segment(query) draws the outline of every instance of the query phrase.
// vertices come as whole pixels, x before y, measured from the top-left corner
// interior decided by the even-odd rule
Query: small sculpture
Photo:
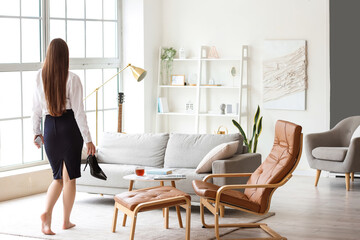
[[[220,106],[221,114],[224,115],[225,113],[226,105],[225,104],[221,104]]]
[[[185,50],[182,46],[179,50],[179,59],[186,59]]]
[[[208,58],[219,58],[219,56],[215,46],[212,46],[210,49],[208,56]]]
[[[192,101],[188,101],[186,104],[186,113],[194,113],[194,103],[193,105]]]

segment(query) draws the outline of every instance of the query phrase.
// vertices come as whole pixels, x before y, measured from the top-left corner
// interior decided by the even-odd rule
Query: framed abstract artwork
[[[306,110],[307,69],[307,48],[305,40],[266,40],[264,44],[263,71],[263,104],[265,109],[303,110]]]

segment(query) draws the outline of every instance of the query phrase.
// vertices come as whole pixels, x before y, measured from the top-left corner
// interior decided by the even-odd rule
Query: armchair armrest
[[[316,169],[317,169],[316,163],[316,159],[313,157],[312,153],[313,149],[317,148],[318,147],[338,147],[342,146],[340,137],[341,133],[336,129],[334,128],[326,132],[307,134],[305,137],[304,146],[305,144],[305,151],[308,162],[311,168]]]
[[[344,163],[343,167],[342,172],[355,172],[360,171],[360,160],[359,162],[360,156],[360,137],[358,138],[354,138],[350,143],[350,145],[346,156],[343,163]]]
[[[235,174],[244,173],[251,173],[255,171],[259,167],[261,163],[261,155],[257,153],[248,153],[244,154],[236,154],[231,158],[223,160],[217,160],[212,163],[212,174],[218,174],[237,173]],[[218,177],[214,180],[214,184],[222,186],[223,185],[246,183],[248,178],[243,176],[240,178],[234,176],[230,178]]]
[[[220,202],[220,200],[221,195],[224,191],[229,190],[241,189],[250,188],[277,188],[285,184],[292,176],[291,174],[286,177],[280,182],[275,184],[249,184],[231,185],[225,185],[219,188],[217,191],[215,202],[216,206],[215,207],[217,210]]]
[[[224,174],[210,174],[204,177],[203,181],[205,182],[210,179],[212,178],[219,177],[247,177],[251,176],[252,173],[226,173]]]
[[[327,147],[337,147],[341,146],[341,144],[340,137],[335,129],[331,129],[331,130],[323,132],[317,133],[307,134],[305,138],[306,141],[305,142],[307,146],[311,146],[312,148],[313,149],[320,146]]]

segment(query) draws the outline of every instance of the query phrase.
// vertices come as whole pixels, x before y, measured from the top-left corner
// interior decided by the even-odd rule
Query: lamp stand
[[[129,63],[127,66],[122,69],[117,73],[98,87],[92,92],[84,98],[84,101],[90,96],[94,93],[96,94],[96,146],[98,146],[98,90],[118,75],[127,68],[130,67],[134,77],[138,82],[142,80],[146,75],[146,71],[143,69],[133,66]],[[118,132],[122,132],[122,110],[123,92],[122,94],[122,98],[120,94],[119,97],[119,104],[118,123]]]

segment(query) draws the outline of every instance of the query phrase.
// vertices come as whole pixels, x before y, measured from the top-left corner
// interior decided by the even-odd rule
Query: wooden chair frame
[[[150,211],[145,208],[156,206],[160,206],[167,203],[171,204],[171,205],[165,208],[165,215],[169,216],[168,215],[169,207],[176,206],[180,206],[186,209],[186,232],[185,239],[190,240],[190,231],[191,209],[191,201],[187,197],[183,196],[176,196],[178,197],[173,197],[165,199],[156,200],[143,203],[137,205],[133,211],[129,209],[117,202],[115,202],[114,212],[112,226],[112,232],[116,231],[117,218],[118,214],[118,210],[122,211],[123,213],[132,218],[132,221],[130,235],[130,240],[133,240],[134,238],[136,223],[137,216],[139,212]],[[187,204],[172,204],[170,203],[179,202],[179,200],[184,200]],[[138,191],[147,190],[155,188],[160,188],[158,187],[152,187],[148,188],[136,190],[134,192]],[[165,229],[168,225],[168,217],[165,217]],[[153,210],[155,209],[150,209]]]
[[[254,214],[259,215],[266,214],[269,210],[272,196],[275,190],[279,187],[283,186],[292,176],[293,171],[295,170],[300,160],[302,152],[302,148],[303,134],[301,134],[300,141],[300,147],[298,156],[295,163],[293,167],[290,171],[283,179],[283,180],[276,184],[251,184],[229,185],[225,185],[219,188],[217,191],[215,200],[201,197],[200,200],[200,215],[203,227],[208,228],[215,228],[215,233],[216,239],[220,240],[219,228],[238,227],[245,228],[260,228],[272,237],[268,238],[249,238],[258,240],[263,239],[281,240],[285,240],[288,238],[283,237],[277,233],[269,227],[264,223],[246,223],[224,224],[219,224],[219,216],[224,215],[224,206],[231,208]],[[220,201],[222,193],[227,190],[234,189],[245,189],[247,188],[267,188],[272,189],[270,194],[268,206],[264,213],[259,213],[243,208],[222,202]],[[216,177],[248,177],[252,175],[252,173],[230,173],[226,174],[211,174],[206,176],[203,180],[205,182],[210,179]],[[210,225],[205,223],[204,210],[204,206],[214,215],[215,219],[215,225]]]

